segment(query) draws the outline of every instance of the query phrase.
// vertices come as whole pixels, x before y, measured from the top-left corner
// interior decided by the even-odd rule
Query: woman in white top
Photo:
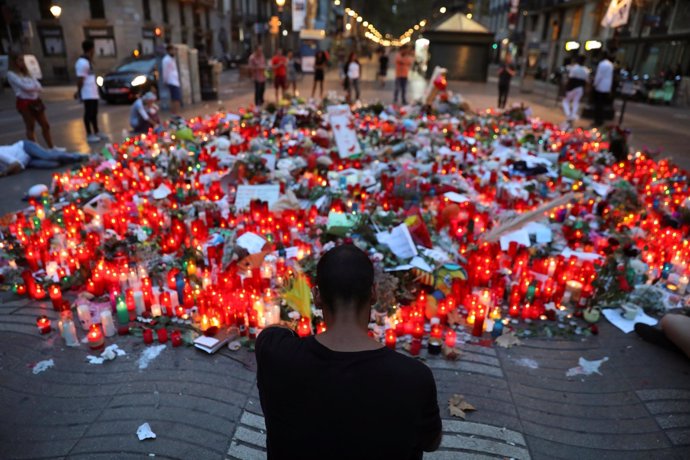
[[[359,100],[360,96],[360,86],[359,84],[361,71],[361,67],[356,55],[353,51],[349,56],[346,66],[347,86],[347,97],[348,101],[352,101],[351,96],[351,92],[354,87],[355,93],[355,100]]]
[[[22,54],[14,54],[10,56],[9,65],[10,68],[7,75],[8,81],[14,92],[16,97],[16,108],[22,117],[25,125],[27,139],[35,142],[35,136],[34,129],[36,122],[41,126],[42,134],[49,149],[55,148],[53,143],[49,124],[46,117],[45,110],[45,106],[40,97],[42,91],[42,87],[38,80],[31,76],[27,68]]]

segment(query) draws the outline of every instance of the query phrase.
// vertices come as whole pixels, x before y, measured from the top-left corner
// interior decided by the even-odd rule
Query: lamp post
[[[56,2],[52,2],[49,8],[50,12],[58,22],[62,13],[62,8]],[[65,78],[69,81],[69,73],[68,69],[69,65],[68,63],[67,52],[63,38],[62,42],[63,50],[63,54],[65,58]],[[61,35],[62,37],[62,32]]]
[[[278,16],[282,26],[283,16],[283,7],[285,6],[286,0],[275,0],[278,11]],[[276,35],[276,40],[280,45],[283,41],[281,35]]]

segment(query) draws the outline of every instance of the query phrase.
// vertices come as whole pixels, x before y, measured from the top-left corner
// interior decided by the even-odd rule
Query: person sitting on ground
[[[158,125],[157,112],[154,108],[156,97],[152,92],[147,92],[135,101],[130,110],[130,124],[134,132],[138,134],[147,133],[149,129],[154,128]]]
[[[28,168],[45,169],[51,169],[56,168],[62,164],[74,163],[88,159],[87,155],[76,153],[69,153],[59,150],[49,150],[45,149],[33,141],[23,140],[11,145],[4,146],[0,146],[0,176],[3,176],[16,173]]]
[[[270,326],[260,333],[256,343],[257,381],[262,409],[266,419],[268,458],[272,460],[287,459],[394,459],[399,460],[422,459],[423,451],[432,452],[440,445],[442,430],[434,378],[430,369],[420,362],[389,349],[367,335],[372,303],[376,302],[373,265],[366,253],[351,244],[345,244],[328,251],[317,264],[316,285],[313,289],[315,306],[322,309],[328,330],[316,336],[298,338],[292,330],[281,326]]]
[[[661,329],[641,323],[635,324],[635,331],[645,341],[659,345],[667,349],[683,353],[690,359],[690,317],[680,314],[667,314],[662,317],[660,323]]]

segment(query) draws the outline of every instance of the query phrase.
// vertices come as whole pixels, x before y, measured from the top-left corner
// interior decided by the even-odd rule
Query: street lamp
[[[282,10],[286,2],[286,0],[276,0],[276,4],[278,8],[279,12],[282,12]]]
[[[54,3],[50,6],[49,10],[52,15],[57,19],[61,16],[62,10],[62,8],[58,5]]]
[[[445,14],[447,10],[446,7],[441,7],[439,11],[441,14]]]

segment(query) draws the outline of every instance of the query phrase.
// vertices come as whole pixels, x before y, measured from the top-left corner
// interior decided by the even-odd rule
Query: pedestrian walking
[[[381,87],[384,87],[388,69],[389,59],[388,55],[383,47],[379,47],[379,67],[378,71],[377,78],[380,82]]]
[[[283,54],[282,49],[278,48],[275,53],[275,54],[271,60],[271,65],[273,72],[276,103],[278,103],[281,99],[285,97],[285,91],[287,88],[287,72],[288,60]]]
[[[347,89],[347,101],[352,102],[352,91],[354,88],[355,94],[355,99],[357,102],[360,98],[360,84],[361,66],[359,61],[355,52],[351,52],[348,58],[345,71],[346,73],[346,78],[348,82]]]
[[[602,125],[604,120],[604,111],[609,104],[613,83],[613,79],[614,67],[609,55],[605,52],[602,59],[598,64],[596,69],[593,86],[594,94],[594,119],[593,126],[597,127]]]
[[[319,50],[315,56],[314,73],[314,78],[312,92],[312,98],[314,98],[316,89],[318,83],[319,89],[319,97],[323,99],[323,91],[325,75],[325,71],[328,63],[327,55],[323,50]]]
[[[254,52],[249,56],[248,65],[251,72],[254,83],[255,91],[254,102],[257,107],[264,105],[264,97],[266,77],[265,75],[266,65],[266,60],[261,45],[257,45]]]
[[[580,55],[575,58],[575,63],[571,65],[568,74],[568,80],[566,84],[566,91],[562,103],[567,122],[571,123],[578,118],[580,101],[584,93],[584,89],[589,77],[589,70],[584,66],[585,56]]]
[[[130,110],[130,124],[134,132],[138,134],[147,133],[151,128],[155,128],[159,124],[157,113],[157,111],[154,106],[157,99],[155,94],[151,92],[147,92],[135,101]]]
[[[287,54],[287,84],[288,88],[291,88],[292,94],[293,97],[297,96],[297,80],[298,66],[298,62],[294,55],[293,51],[289,50]]]
[[[327,252],[319,261],[316,270],[316,286],[313,290],[315,305],[322,310],[328,328],[325,332],[300,339],[291,329],[281,326],[270,326],[262,331],[256,340],[257,384],[267,430],[267,454],[269,459],[421,459],[424,452],[436,451],[441,442],[442,428],[434,376],[427,365],[388,348],[370,337],[367,330],[372,306],[376,303],[374,283],[374,267],[367,254],[352,244],[343,244]],[[373,406],[377,409],[377,417],[367,416]]]
[[[178,68],[175,57],[176,49],[172,44],[168,44],[166,49],[167,53],[162,60],[163,80],[169,90],[171,102],[170,110],[173,115],[179,115],[182,98]]]
[[[107,136],[100,134],[98,124],[98,116],[99,94],[96,82],[96,76],[93,68],[94,44],[92,40],[86,40],[82,42],[82,49],[83,53],[77,60],[75,66],[78,87],[76,95],[84,106],[84,114],[83,119],[87,135],[87,142],[92,143],[96,143],[102,140],[106,140]]]
[[[23,54],[11,54],[9,61],[9,70],[7,74],[7,79],[16,96],[16,108],[23,120],[25,127],[25,133],[26,139],[36,142],[34,128],[37,122],[41,128],[42,134],[48,148],[53,150],[54,146],[50,128],[46,115],[45,106],[40,96],[42,91],[42,87],[39,81],[30,74],[25,63]]]
[[[76,153],[70,153],[60,150],[50,149],[52,150],[45,149],[33,141],[23,140],[10,145],[4,146],[0,146],[0,176],[13,174],[29,168],[44,169],[53,169],[58,167],[62,164],[66,164],[75,163],[87,159],[87,155]]]
[[[414,62],[414,60],[408,48],[403,46],[398,52],[395,59],[395,82],[393,103],[397,104],[399,93],[401,97],[401,101],[403,105],[407,105],[406,95],[408,78],[410,70]]]
[[[509,93],[511,80],[515,73],[515,69],[512,63],[512,58],[510,54],[506,54],[504,61],[498,72],[498,108],[505,108]]]

